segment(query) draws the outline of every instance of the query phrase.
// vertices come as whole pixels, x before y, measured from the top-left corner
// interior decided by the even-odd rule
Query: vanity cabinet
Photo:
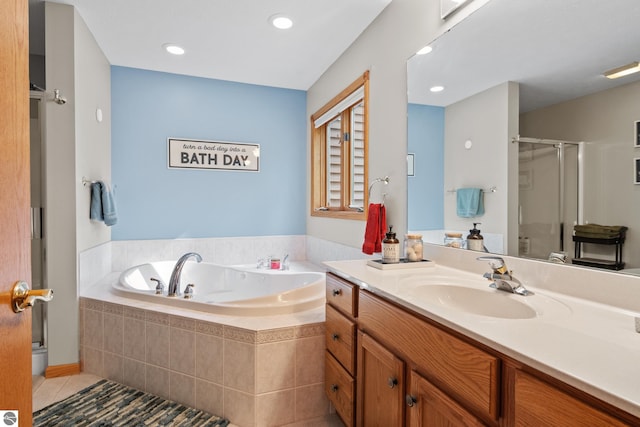
[[[408,308],[404,304],[363,289],[331,273],[327,273],[326,392],[346,426],[474,427],[569,426],[639,426],[640,419],[589,394],[507,356]]]

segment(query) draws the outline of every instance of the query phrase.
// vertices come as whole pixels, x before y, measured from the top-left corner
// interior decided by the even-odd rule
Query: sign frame
[[[167,142],[167,165],[169,169],[186,169],[209,170],[237,171],[260,172],[260,144],[222,141],[204,140],[168,137]]]

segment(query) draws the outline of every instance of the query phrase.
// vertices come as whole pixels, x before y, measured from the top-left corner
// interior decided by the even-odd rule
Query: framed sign
[[[634,184],[640,184],[640,158],[634,158]]]
[[[168,167],[183,169],[211,169],[241,171],[259,171],[260,145],[258,144],[183,139],[177,138],[168,138]]]
[[[640,121],[635,121],[634,124],[634,147],[638,148],[639,146],[640,148]]]

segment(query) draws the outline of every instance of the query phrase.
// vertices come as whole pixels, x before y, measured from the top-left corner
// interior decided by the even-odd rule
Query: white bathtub
[[[176,261],[162,261],[143,264],[128,269],[122,273],[113,287],[116,293],[122,296],[163,304],[219,314],[242,316],[257,316],[287,314],[304,311],[323,306],[325,302],[325,274],[321,272],[307,271],[298,271],[292,264],[292,270],[287,271],[258,269],[252,266],[226,266],[205,262],[187,261],[182,271],[180,289],[181,295],[187,284],[194,284],[194,295],[192,299],[185,299],[181,296],[171,298],[166,296],[169,280]],[[155,295],[156,284],[151,278],[160,279],[165,286],[164,295]]]

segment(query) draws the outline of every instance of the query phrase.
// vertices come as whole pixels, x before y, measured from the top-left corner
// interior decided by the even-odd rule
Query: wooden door
[[[0,10],[0,344],[0,410],[18,410],[19,426],[28,426],[32,425],[31,334],[31,310],[17,314],[13,312],[11,304],[11,291],[16,281],[30,281],[29,160],[29,87],[28,66],[28,0],[3,0]]]
[[[411,370],[406,401],[409,406],[407,413],[408,425],[411,427],[481,427],[485,425],[456,402],[424,378],[415,372]]]
[[[357,413],[356,420],[358,426],[365,427],[401,427],[403,423],[404,393],[404,362],[368,335],[360,332],[358,338],[358,356],[357,379]]]

